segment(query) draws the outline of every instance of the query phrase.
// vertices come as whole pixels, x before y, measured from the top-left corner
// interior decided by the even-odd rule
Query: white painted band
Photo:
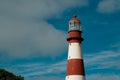
[[[69,43],[68,58],[69,59],[74,59],[79,58],[77,59],[82,59],[82,55],[81,51],[82,53],[81,48],[81,44],[79,43]]]
[[[66,76],[66,80],[85,80],[85,77],[81,75],[69,75],[71,76]]]

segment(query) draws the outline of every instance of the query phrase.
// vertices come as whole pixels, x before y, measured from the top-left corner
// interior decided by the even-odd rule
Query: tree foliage
[[[24,80],[24,77],[20,76],[17,76],[12,73],[7,71],[3,69],[0,69],[0,80]]]

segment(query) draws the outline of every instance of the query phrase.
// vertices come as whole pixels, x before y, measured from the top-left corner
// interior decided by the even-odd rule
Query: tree
[[[12,73],[7,71],[4,69],[0,69],[0,80],[24,80],[24,77],[20,76],[17,76]]]

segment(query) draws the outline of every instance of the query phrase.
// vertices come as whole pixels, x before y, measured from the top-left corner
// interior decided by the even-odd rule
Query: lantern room
[[[78,19],[76,15],[74,15],[74,16],[69,22],[69,31],[74,30],[82,31],[81,27],[81,23],[79,19]]]

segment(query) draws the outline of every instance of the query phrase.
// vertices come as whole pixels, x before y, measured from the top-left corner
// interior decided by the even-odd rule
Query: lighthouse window
[[[81,30],[80,25],[78,22],[72,22],[74,23],[69,23],[69,31],[72,30]]]
[[[69,30],[73,30],[74,28],[74,24],[71,23],[69,26]]]

